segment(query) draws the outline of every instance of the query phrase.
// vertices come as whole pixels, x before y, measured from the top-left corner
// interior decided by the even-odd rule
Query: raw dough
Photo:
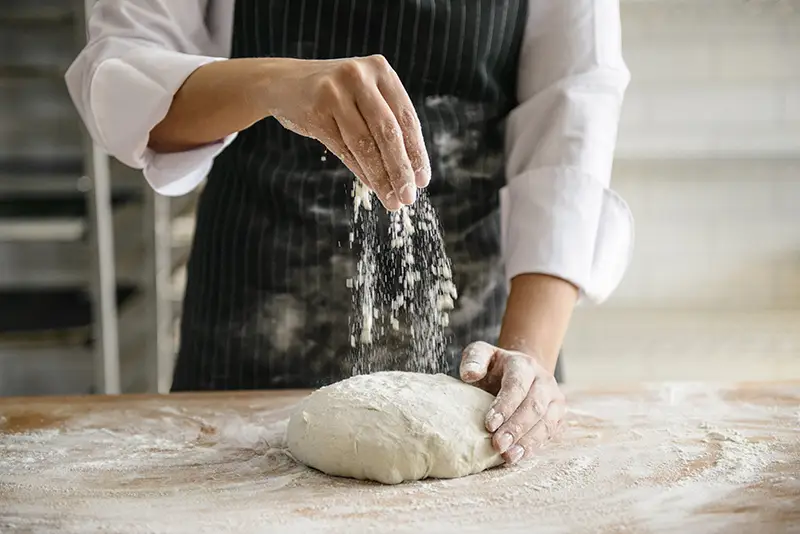
[[[489,434],[484,428],[484,418],[494,397],[486,392],[448,376],[392,371],[356,376],[320,389],[307,397],[290,419],[287,429],[287,442],[290,452],[298,461],[331,475],[373,480],[387,484],[428,478],[454,478],[473,474],[502,463],[502,459],[492,448]]]

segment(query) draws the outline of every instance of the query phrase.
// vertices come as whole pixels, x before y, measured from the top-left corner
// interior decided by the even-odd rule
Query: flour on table
[[[403,372],[380,372],[369,375],[356,376],[318,390],[305,399],[288,423],[287,446],[295,459],[329,474],[394,484],[428,478],[457,478],[483,471],[502,463],[501,457],[492,449],[491,436],[484,427],[484,418],[494,398],[491,394],[448,376]]]
[[[275,410],[273,398],[195,402],[169,397],[139,405],[135,410],[116,402],[90,412],[54,411],[55,422],[38,430],[14,430],[15,412],[0,412],[5,421],[0,428],[0,532],[139,534],[302,533],[398,532],[420,534],[458,531],[468,533],[505,532],[511,533],[686,532],[697,534],[728,532],[797,532],[800,489],[800,441],[796,414],[800,396],[798,387],[775,386],[756,396],[730,388],[672,384],[648,386],[621,396],[613,392],[590,394],[567,390],[569,405],[562,437],[514,468],[502,466],[463,478],[426,480],[396,485],[386,485],[328,476],[296,463],[285,449],[284,433],[294,405]]]

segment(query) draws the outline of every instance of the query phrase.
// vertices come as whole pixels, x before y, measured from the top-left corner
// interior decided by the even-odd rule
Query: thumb
[[[483,379],[486,375],[491,361],[498,348],[484,342],[475,342],[466,347],[462,354],[462,360],[460,366],[460,376],[462,380],[467,383],[473,383]]]

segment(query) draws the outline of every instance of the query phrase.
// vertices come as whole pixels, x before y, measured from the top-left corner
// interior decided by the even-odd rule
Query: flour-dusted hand
[[[395,210],[416,200],[418,187],[426,187],[430,180],[430,166],[419,119],[412,102],[396,73],[382,55],[331,60],[285,60],[278,76],[271,76],[271,84],[265,88],[266,96],[272,107],[270,113],[291,131],[319,140],[334,154],[366,185],[374,191],[387,209]]]
[[[536,449],[552,438],[560,427],[565,411],[565,398],[552,374],[545,369],[534,357],[519,352],[503,350],[484,342],[478,342],[470,345],[464,350],[460,368],[460,375],[462,380],[497,396],[486,416],[485,424],[488,431],[493,433],[493,446],[500,452],[507,463],[513,464],[530,455]]]

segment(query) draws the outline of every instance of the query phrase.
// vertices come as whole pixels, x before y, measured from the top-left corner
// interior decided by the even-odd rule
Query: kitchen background
[[[613,183],[635,212],[637,237],[634,261],[620,289],[604,307],[579,309],[565,345],[565,378],[572,383],[614,380],[761,380],[800,379],[800,0],[622,0],[625,57],[633,76],[622,118]],[[183,265],[192,231],[193,196],[169,200],[152,195],[138,174],[110,161],[87,144],[63,82],[63,73],[82,43],[84,8],[93,0],[4,0],[0,6],[0,395],[165,390],[168,386],[183,279]],[[114,379],[118,351],[121,381]]]

